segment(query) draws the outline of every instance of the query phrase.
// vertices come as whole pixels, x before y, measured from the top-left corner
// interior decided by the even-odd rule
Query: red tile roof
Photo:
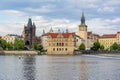
[[[116,38],[116,34],[105,34],[101,36],[99,37],[101,38]]]
[[[62,34],[64,38],[70,38],[68,37],[72,35],[73,36],[76,34],[74,33],[60,33]],[[49,36],[49,34],[52,38],[56,38],[57,37],[59,33],[47,33],[44,35]]]
[[[120,32],[117,32],[117,34],[120,34]]]

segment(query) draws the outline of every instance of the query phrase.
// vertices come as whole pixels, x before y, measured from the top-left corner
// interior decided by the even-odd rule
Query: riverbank
[[[25,55],[30,55],[28,54],[33,55],[37,55],[39,53],[36,51],[24,51],[26,50],[22,51],[18,51],[14,50],[16,51],[0,51],[0,54],[3,55],[22,55],[20,54]]]

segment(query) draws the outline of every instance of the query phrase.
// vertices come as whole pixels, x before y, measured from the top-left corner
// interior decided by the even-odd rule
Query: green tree
[[[13,48],[16,50],[20,50],[24,49],[24,41],[21,39],[16,38],[14,42]]]
[[[109,48],[112,50],[118,50],[119,46],[116,42]]]
[[[104,50],[104,46],[102,45],[100,45],[100,50]]]
[[[85,50],[85,44],[83,43],[81,43],[79,47],[79,50]]]
[[[7,43],[5,40],[2,39],[0,40],[1,46],[3,49],[4,51],[6,49]]]
[[[6,43],[6,49],[8,50],[12,50],[13,48],[13,47],[12,43]]]
[[[36,44],[35,42],[34,47],[34,49],[39,51],[43,51],[43,46],[40,44]]]
[[[93,45],[92,49],[96,51],[100,49],[100,43],[99,42],[95,42]]]

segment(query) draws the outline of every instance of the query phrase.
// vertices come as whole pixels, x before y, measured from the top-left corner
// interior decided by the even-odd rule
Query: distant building
[[[85,20],[84,13],[82,13],[81,22],[81,23],[78,27],[78,36],[82,38],[83,40],[84,38],[86,49],[87,47],[87,25],[85,24]]]
[[[31,49],[36,40],[36,27],[34,22],[33,24],[31,18],[29,18],[27,26],[24,26],[24,33],[22,34],[26,34],[24,36],[25,43],[25,47],[28,49]]]
[[[98,39],[99,35],[95,34],[91,33],[93,32],[88,32],[87,29],[87,25],[85,24],[85,20],[84,13],[82,13],[81,22],[81,23],[78,27],[78,36],[82,38],[84,41],[84,42],[86,49],[90,49],[93,45],[93,43],[98,41]]]
[[[85,45],[85,40],[80,37],[77,35],[75,35],[75,48],[76,50],[80,48],[79,47],[83,42]]]
[[[117,32],[117,44],[120,44],[120,32]]]
[[[105,34],[101,36],[100,36],[98,40],[99,41],[101,45],[103,45],[105,49],[110,49],[110,46],[114,44],[116,42],[117,44],[117,38],[116,34]]]
[[[14,34],[7,34],[6,36],[2,36],[2,39],[9,43],[12,43],[13,44],[16,38],[21,39],[22,39],[22,37],[18,35]]]
[[[93,45],[95,42],[98,42],[99,35],[95,34],[94,34],[91,32],[87,32],[87,46],[89,50]]]
[[[47,51],[48,54],[73,54],[75,46],[75,33],[60,33],[62,32],[55,33],[51,32],[53,33],[48,32],[50,33],[46,33],[46,34],[42,36],[42,43],[44,47]]]

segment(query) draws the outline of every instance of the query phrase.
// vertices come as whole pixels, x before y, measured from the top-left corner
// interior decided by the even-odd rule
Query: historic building
[[[120,32],[117,32],[117,44],[120,44]]]
[[[14,44],[15,39],[17,38],[18,39],[22,39],[22,37],[18,35],[14,34],[8,34],[4,36],[3,35],[1,39],[5,40],[6,42]]]
[[[104,49],[110,49],[110,46],[114,44],[116,42],[117,44],[117,38],[116,34],[105,34],[101,36],[100,36],[98,40],[100,44],[104,46]]]
[[[91,32],[87,32],[87,46],[89,50],[93,45],[95,42],[98,42],[99,35],[95,34]]]
[[[93,43],[98,41],[98,39],[99,35],[95,34],[91,33],[93,32],[88,32],[87,29],[87,25],[85,24],[85,20],[84,13],[82,13],[81,22],[81,23],[78,27],[78,36],[82,38],[84,41],[84,43],[86,47],[86,49],[90,49],[93,45]],[[80,44],[79,43],[79,45],[80,45]]]
[[[84,13],[82,13],[81,22],[81,23],[78,27],[78,36],[82,38],[83,40],[84,38],[86,49],[87,47],[87,25],[85,24],[85,20]]]
[[[75,50],[77,50],[79,48],[80,44],[84,43],[85,45],[85,40],[80,37],[81,36],[75,35]]]
[[[25,27],[24,25],[24,36],[25,46],[27,49],[31,49],[36,40],[36,35],[35,37],[36,31],[36,27],[34,23],[33,24],[31,18],[29,18],[28,23]]]
[[[75,47],[75,33],[66,32],[66,33],[57,32],[53,32],[53,30],[50,30],[50,32],[46,33],[43,35],[42,36],[42,43],[44,47],[44,49],[48,50],[47,51],[47,54],[60,54],[58,55],[63,54],[67,54],[65,55],[70,54],[70,55],[73,54]]]

